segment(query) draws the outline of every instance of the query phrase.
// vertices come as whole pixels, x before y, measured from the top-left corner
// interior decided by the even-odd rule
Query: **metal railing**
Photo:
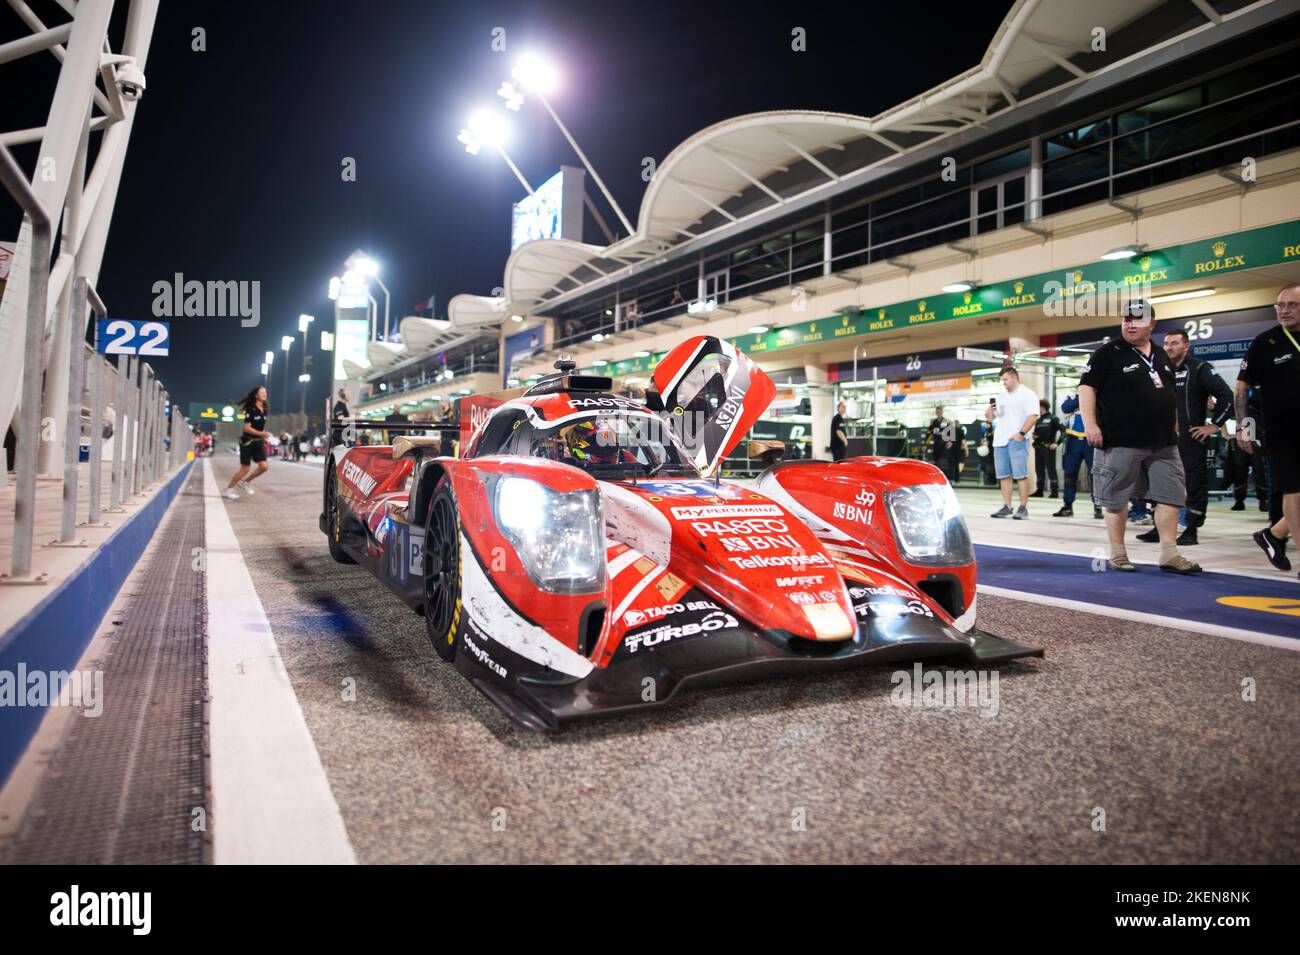
[[[103,424],[110,374],[115,416],[108,511],[123,511],[133,496],[142,494],[189,458],[194,439],[187,422],[149,366],[130,356],[117,356],[117,369],[85,344],[87,311],[100,319],[106,316],[105,304],[87,278],[79,274],[73,279],[69,307],[68,409],[63,431],[64,448],[60,536],[51,546],[86,546],[75,538],[77,526],[105,526],[101,521],[103,481]],[[0,583],[48,583],[48,575],[31,573],[37,508],[37,476],[39,444],[43,439],[42,381],[54,368],[46,366],[43,346],[49,293],[53,222],[9,151],[0,143],[0,180],[24,211],[32,225],[20,417],[16,429],[14,529],[10,574],[0,576]],[[85,524],[77,525],[81,437],[84,417],[89,422],[88,488]]]

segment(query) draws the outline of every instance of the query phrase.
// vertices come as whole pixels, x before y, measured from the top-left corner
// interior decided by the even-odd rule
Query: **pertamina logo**
[[[363,495],[369,495],[377,483],[377,479],[369,475],[361,468],[351,461],[344,461],[342,468],[343,475],[360,490]]]

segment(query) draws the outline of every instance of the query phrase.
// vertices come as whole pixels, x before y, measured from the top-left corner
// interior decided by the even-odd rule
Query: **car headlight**
[[[886,496],[886,503],[894,533],[905,558],[912,563],[925,565],[958,566],[973,563],[974,555],[970,537],[955,494],[947,483],[904,487],[889,491]]]
[[[505,477],[497,480],[493,495],[494,514],[499,528],[514,546],[528,575],[539,588],[553,593],[574,594],[596,593],[604,589],[605,557],[599,495],[595,488],[565,492],[555,491],[529,478]]]

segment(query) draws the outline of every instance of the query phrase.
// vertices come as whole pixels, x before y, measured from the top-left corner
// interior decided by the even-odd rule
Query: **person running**
[[[1064,431],[1065,439],[1062,461],[1063,475],[1063,506],[1051,516],[1058,517],[1073,517],[1073,503],[1077,494],[1078,478],[1081,467],[1086,466],[1090,480],[1092,475],[1093,461],[1093,448],[1087,441],[1077,395],[1065,398],[1061,406],[1062,413],[1070,417]],[[1103,519],[1102,509],[1093,502],[1094,519]]]
[[[269,407],[266,386],[257,386],[238,403],[244,412],[244,422],[239,439],[240,467],[232,477],[223,495],[228,499],[237,501],[240,497],[234,488],[238,487],[251,497],[255,493],[250,483],[268,470],[266,440],[272,436],[265,428]]]
[[[1202,568],[1179,553],[1176,541],[1178,512],[1186,502],[1185,477],[1177,443],[1177,399],[1175,371],[1167,354],[1151,342],[1155,310],[1145,299],[1133,299],[1125,306],[1119,338],[1110,339],[1091,354],[1081,377],[1079,399],[1088,443],[1094,447],[1094,501],[1105,509],[1105,521],[1110,548],[1109,568],[1130,573],[1137,569],[1127,556],[1124,540],[1126,513],[1133,499],[1156,501],[1155,519],[1160,547],[1159,568],[1177,574],[1200,574]]]

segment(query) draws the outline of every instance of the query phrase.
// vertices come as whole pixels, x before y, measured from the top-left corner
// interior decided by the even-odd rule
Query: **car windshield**
[[[619,472],[639,476],[651,474],[686,474],[697,477],[699,472],[666,423],[648,412],[618,410],[598,412],[570,418],[547,427],[539,427],[523,415],[507,414],[498,429],[494,420],[490,422],[474,456],[489,454],[519,454],[566,463],[590,472],[612,473]]]

